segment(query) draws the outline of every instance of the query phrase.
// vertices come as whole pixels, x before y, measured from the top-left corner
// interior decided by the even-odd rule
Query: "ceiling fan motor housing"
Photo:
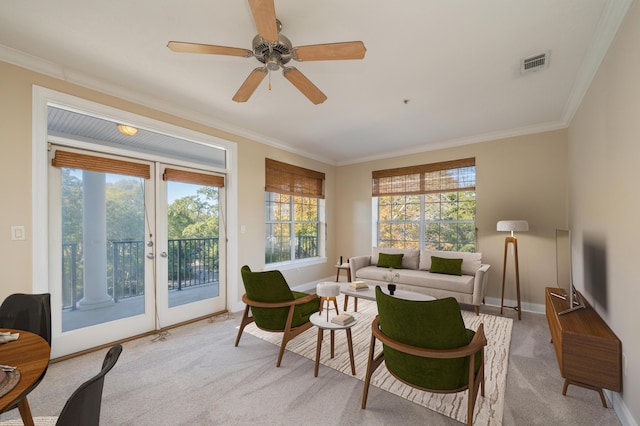
[[[288,63],[292,59],[293,53],[293,48],[289,39],[283,35],[279,33],[277,43],[271,44],[258,35],[255,36],[252,43],[252,48],[254,56],[261,62],[265,64],[268,69],[272,71],[278,70],[282,66]]]

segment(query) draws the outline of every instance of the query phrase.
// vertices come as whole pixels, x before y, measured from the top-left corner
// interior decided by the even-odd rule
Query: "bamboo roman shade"
[[[475,191],[475,158],[464,159],[421,165],[376,171],[372,171],[372,196],[412,195],[459,191]]]
[[[170,181],[195,184],[218,187],[224,187],[224,176],[211,175],[202,173],[166,168],[162,177],[164,181]]]
[[[324,198],[324,184],[325,174],[274,160],[266,159],[265,164],[265,180],[266,184],[265,191],[291,195],[315,198]]]
[[[60,150],[57,150],[52,161],[53,167],[66,168],[71,168],[103,173],[111,173],[150,179],[150,165],[142,163],[96,156]]]

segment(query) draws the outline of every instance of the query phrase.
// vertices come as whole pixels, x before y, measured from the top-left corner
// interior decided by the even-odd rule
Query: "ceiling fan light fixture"
[[[126,136],[134,136],[138,131],[138,129],[134,127],[122,124],[118,124],[117,127],[118,131],[122,134]]]
[[[265,64],[268,70],[273,71],[275,71],[279,69],[281,64],[280,56],[276,53],[274,52],[265,60]]]

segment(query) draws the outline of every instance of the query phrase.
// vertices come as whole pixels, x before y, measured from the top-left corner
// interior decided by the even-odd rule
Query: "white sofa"
[[[379,285],[386,286],[389,282],[390,271],[388,267],[377,267],[379,253],[394,254],[402,253],[402,269],[393,269],[393,274],[398,274],[395,283],[398,289],[406,290],[430,295],[437,298],[454,297],[461,303],[473,305],[476,314],[479,314],[479,306],[483,301],[488,279],[489,264],[482,264],[482,253],[476,253],[410,249],[374,248],[371,255],[353,257],[349,259],[350,270],[352,280],[362,280],[371,286]],[[429,272],[431,265],[431,256],[449,259],[462,259],[461,276]]]

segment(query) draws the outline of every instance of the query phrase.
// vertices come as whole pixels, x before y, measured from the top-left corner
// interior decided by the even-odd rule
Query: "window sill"
[[[313,257],[315,258],[304,259],[293,261],[273,263],[264,265],[263,271],[276,270],[289,270],[327,263],[327,257]]]

